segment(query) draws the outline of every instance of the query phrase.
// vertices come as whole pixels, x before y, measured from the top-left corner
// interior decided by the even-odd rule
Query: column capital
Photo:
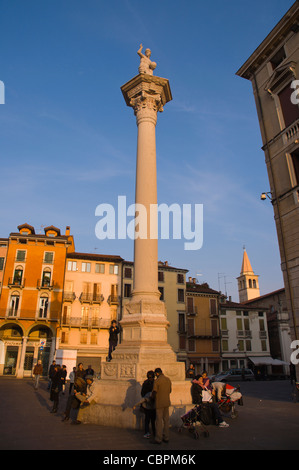
[[[131,80],[121,87],[122,92],[127,105],[133,108],[136,115],[141,110],[147,109],[155,112],[155,113],[163,111],[163,106],[168,102],[172,100],[171,92],[168,80],[163,78],[147,74],[140,74],[131,79]]]

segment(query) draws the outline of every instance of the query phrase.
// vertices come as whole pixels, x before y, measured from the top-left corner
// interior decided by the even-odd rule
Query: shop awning
[[[277,359],[274,359],[270,356],[264,356],[260,357],[249,357],[249,360],[253,362],[253,364],[257,366],[260,365],[265,365],[278,366],[289,365],[288,363]]]

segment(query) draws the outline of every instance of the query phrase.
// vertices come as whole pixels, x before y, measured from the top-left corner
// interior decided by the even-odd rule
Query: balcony
[[[237,330],[236,336],[239,338],[243,338],[252,339],[252,331],[250,330]]]
[[[267,332],[265,331],[260,331],[259,334],[259,338],[262,339],[267,339]]]
[[[285,130],[284,129],[283,138],[284,145],[292,143],[298,139],[299,139],[299,120],[298,120],[293,123]]]
[[[107,319],[98,318],[90,316],[74,317],[67,315],[63,315],[61,320],[62,326],[72,327],[77,328],[89,328],[87,329],[95,328],[99,328],[97,329],[103,328],[107,329],[110,327],[111,321]]]
[[[8,287],[11,288],[21,288],[21,289],[25,287],[25,279],[23,279],[19,277],[8,278]]]
[[[110,305],[118,305],[119,301],[119,296],[115,295],[110,295],[107,300],[107,303]]]
[[[104,298],[102,294],[98,294],[86,293],[82,292],[79,298],[80,303],[87,303],[91,304],[95,303],[100,304],[103,302]]]
[[[53,281],[49,279],[41,279],[37,281],[37,289],[40,290],[44,289],[47,290],[52,290],[54,285],[54,281]]]
[[[64,292],[63,295],[63,301],[68,302],[74,302],[74,301],[76,298],[75,292]]]
[[[197,316],[198,312],[197,306],[191,306],[193,307],[188,307],[186,314],[187,312],[187,316]]]

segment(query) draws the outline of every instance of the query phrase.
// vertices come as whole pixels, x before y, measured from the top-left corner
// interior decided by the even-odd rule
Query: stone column
[[[24,376],[24,365],[25,355],[26,351],[27,343],[28,338],[24,336],[22,339],[21,351],[19,353],[19,360],[17,366],[16,378],[23,378]]]
[[[156,138],[155,132],[157,120],[157,113],[163,111],[163,106],[172,99],[169,84],[167,79],[145,74],[139,74],[121,88],[123,95],[128,106],[133,108],[138,130],[137,142],[136,187],[135,201],[136,205],[136,220],[137,224],[134,243],[134,287],[131,301],[124,306],[124,311],[121,323],[123,330],[123,341],[114,351],[112,362],[116,363],[125,358],[129,358],[135,362],[134,371],[134,379],[143,380],[145,369],[160,366],[162,359],[165,364],[172,364],[171,371],[174,377],[184,379],[184,364],[176,362],[176,356],[167,341],[167,329],[169,325],[164,302],[160,301],[160,293],[158,289],[158,257],[157,214]],[[105,370],[112,372],[112,363],[103,370],[105,377]]]
[[[101,378],[95,388],[95,405],[80,411],[80,417],[83,421],[113,426],[135,428],[140,426],[140,415],[131,408],[140,400],[141,385],[146,378],[147,371],[160,367],[165,375],[172,380],[171,409],[171,424],[181,424],[180,416],[191,408],[190,382],[185,381],[185,364],[177,361],[176,355],[167,341],[167,329],[169,325],[164,302],[160,301],[160,294],[158,290],[158,250],[157,227],[157,190],[156,167],[156,139],[155,132],[157,120],[157,113],[163,111],[163,106],[172,99],[168,80],[145,73],[141,73],[121,87],[123,95],[128,106],[134,109],[138,129],[136,175],[136,218],[137,224],[134,243],[134,286],[131,301],[125,305],[121,324],[123,331],[122,341],[113,352],[111,361],[101,364]]]

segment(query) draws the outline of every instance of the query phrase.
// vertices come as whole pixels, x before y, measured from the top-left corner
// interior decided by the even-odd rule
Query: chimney
[[[192,277],[187,278],[189,279],[189,283],[192,283]]]
[[[70,226],[68,226],[66,227],[65,236],[70,236]]]
[[[196,284],[196,278],[192,278],[193,284]]]

